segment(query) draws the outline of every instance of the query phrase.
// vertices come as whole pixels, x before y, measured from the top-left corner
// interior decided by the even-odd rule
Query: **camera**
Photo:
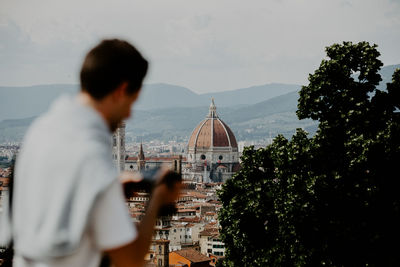
[[[128,180],[123,183],[124,193],[126,198],[130,198],[136,196],[139,192],[143,193],[147,193],[151,196],[152,192],[156,185],[162,183],[166,184],[168,188],[172,188],[176,183],[180,183],[182,180],[181,174],[176,171],[168,171],[162,180],[159,180],[159,177],[161,170],[158,166],[157,168],[148,169],[135,174],[137,179],[133,180]],[[175,202],[161,207],[158,216],[170,216],[174,214],[177,210],[175,206]]]

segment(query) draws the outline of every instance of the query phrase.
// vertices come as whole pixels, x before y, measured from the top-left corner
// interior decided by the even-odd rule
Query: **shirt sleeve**
[[[96,247],[97,247],[102,251],[113,249],[123,246],[133,241],[137,236],[137,230],[129,214],[128,208],[125,204],[125,199],[122,191],[122,187],[118,180],[115,180],[99,197],[94,206],[89,223],[89,230]]]

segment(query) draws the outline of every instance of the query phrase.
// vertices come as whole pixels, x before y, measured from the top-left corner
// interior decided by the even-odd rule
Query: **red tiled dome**
[[[210,111],[206,119],[203,120],[194,130],[189,140],[188,147],[191,148],[196,148],[206,149],[212,147],[231,147],[236,148],[238,147],[236,139],[233,133],[229,127],[216,115],[216,110],[213,100],[210,107]]]

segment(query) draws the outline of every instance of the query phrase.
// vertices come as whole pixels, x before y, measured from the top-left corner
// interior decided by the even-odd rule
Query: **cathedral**
[[[186,157],[182,157],[172,156],[168,158],[145,158],[142,145],[140,147],[140,152],[138,157],[126,157],[125,148],[125,122],[113,133],[113,148],[112,146],[114,164],[119,171],[128,170],[136,171],[156,167],[166,163],[172,166],[177,161],[182,162],[182,175],[184,180],[189,181],[202,183],[219,182],[224,182],[240,169],[239,160],[238,145],[235,137],[231,129],[221,120],[217,114],[213,98],[208,113],[204,120],[202,120],[192,132],[187,146]]]
[[[183,169],[183,179],[206,183],[211,182],[224,182],[232,176],[239,168],[239,157],[237,141],[232,131],[219,117],[216,112],[216,107],[214,103],[214,99],[212,99],[208,114],[205,119],[201,121],[193,131],[189,139],[187,150],[187,161]]]

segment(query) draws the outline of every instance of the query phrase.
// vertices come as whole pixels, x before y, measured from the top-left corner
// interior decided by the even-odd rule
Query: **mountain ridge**
[[[167,108],[172,107],[198,107],[208,105],[213,96],[220,107],[248,105],[254,104],[262,100],[266,100],[281,94],[291,91],[300,86],[289,85],[285,88],[285,84],[269,84],[245,88],[241,88],[229,91],[203,94],[198,94],[183,86],[173,85],[162,83],[155,84],[145,84],[138,100],[134,106],[135,110],[150,110]],[[79,90],[79,85],[69,84],[49,84],[45,85],[40,85],[24,87],[0,87],[0,120],[11,119],[20,119],[39,115],[48,109],[49,105],[60,95],[65,94],[76,94]]]
[[[279,95],[265,100],[261,99],[256,104],[239,104],[228,106],[223,106],[216,98],[217,113],[222,120],[226,122],[236,135],[238,141],[261,139],[274,136],[280,133],[288,137],[292,135],[296,128],[302,128],[308,131],[312,134],[316,131],[318,123],[311,120],[298,120],[296,115],[299,87],[298,90]],[[139,137],[143,140],[161,139],[164,140],[186,140],[199,122],[204,119],[207,113],[210,102],[209,95],[205,94],[208,96],[197,105],[165,107],[159,106],[155,109],[142,110],[138,109],[133,110],[132,118],[127,121],[127,141],[132,140]],[[23,135],[35,116],[27,116],[21,119],[13,120],[11,119],[0,121],[0,143],[10,141],[20,141]],[[392,71],[400,65],[394,65],[389,68],[383,68],[381,72],[383,79],[379,86],[385,86],[385,83],[390,82]],[[175,86],[177,90],[190,91],[186,96],[189,98],[198,96],[197,94],[184,87]],[[30,95],[25,95],[22,89],[19,95],[27,105],[30,105]],[[153,93],[163,89],[166,84],[153,84]],[[78,90],[76,85],[69,85],[69,90],[74,91]],[[7,102],[4,97],[0,97],[3,103]],[[61,84],[55,87],[61,88],[66,86]],[[53,85],[46,85],[48,90]],[[246,92],[246,87],[242,89]],[[158,94],[158,98],[163,98]],[[0,108],[5,107],[0,104]],[[252,90],[247,88],[248,92]]]

